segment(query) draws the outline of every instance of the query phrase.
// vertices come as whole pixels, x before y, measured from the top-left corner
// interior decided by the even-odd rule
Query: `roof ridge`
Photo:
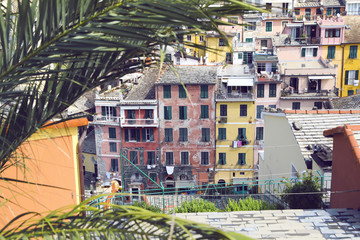
[[[340,109],[330,109],[328,110],[284,110],[285,114],[360,114],[360,110],[356,110],[350,109],[346,110]]]

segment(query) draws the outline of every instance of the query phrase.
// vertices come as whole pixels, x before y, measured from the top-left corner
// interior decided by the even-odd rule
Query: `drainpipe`
[[[120,155],[121,172],[122,189],[123,192],[125,192],[125,186],[124,177],[123,160],[123,156],[122,158],[123,154],[122,155],[123,151],[123,139],[122,134],[121,117],[121,106],[119,106],[119,117],[120,115],[119,119],[120,135],[120,141],[121,145],[120,152],[121,150]]]
[[[343,97],[343,83],[344,75],[343,77],[344,71],[344,60],[345,62],[344,55],[344,50],[345,46],[341,44],[340,46],[342,49],[342,55],[341,68],[340,81],[341,79],[340,86],[340,91],[339,96],[342,97]]]

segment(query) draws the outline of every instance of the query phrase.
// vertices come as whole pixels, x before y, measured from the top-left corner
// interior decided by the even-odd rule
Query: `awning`
[[[308,76],[309,79],[317,80],[320,79],[334,79],[334,77],[333,76],[325,75],[323,76]]]
[[[228,79],[227,84],[227,86],[253,86],[254,82],[255,81],[251,78],[236,78],[232,79]]]
[[[302,27],[303,25],[303,23],[289,23],[285,25],[288,27]]]

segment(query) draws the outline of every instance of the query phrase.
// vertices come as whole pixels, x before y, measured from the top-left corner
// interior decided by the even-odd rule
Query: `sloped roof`
[[[298,0],[296,0],[294,5],[296,5],[293,7],[319,7],[321,6],[320,1],[321,0],[306,0],[301,2]]]
[[[181,84],[181,80],[185,84],[216,84],[217,72],[218,66],[199,66],[176,66],[175,68],[177,75],[171,68],[167,68],[161,76],[157,81],[156,84],[162,85],[166,84],[173,85],[177,85]]]
[[[296,111],[299,113],[294,113],[293,114],[294,110],[286,110],[285,115],[294,134],[295,138],[298,143],[304,158],[312,159],[310,155],[313,153],[313,150],[307,148],[308,145],[317,144],[323,144],[333,150],[333,142],[332,138],[328,138],[323,136],[323,132],[329,128],[333,128],[347,124],[350,125],[360,125],[360,111],[352,111],[328,110],[306,111]],[[294,124],[295,122],[298,130],[295,129]]]
[[[330,107],[334,109],[360,109],[360,94],[356,94],[356,95],[349,96],[341,98],[335,99],[331,99],[329,100],[330,104]]]
[[[336,7],[345,6],[344,2],[342,1],[344,0],[323,0],[323,5],[327,7]]]
[[[144,75],[139,79],[139,83],[136,85],[134,85],[128,94],[125,100],[146,100],[155,99],[155,89],[154,85],[156,80],[159,76],[159,68],[150,68],[144,72]]]
[[[345,29],[345,37],[344,42],[347,43],[360,43],[360,37],[359,39],[360,33],[360,20],[359,16],[342,16],[342,17],[344,20],[345,25],[346,25],[350,27],[350,29]]]
[[[95,134],[95,131],[94,130],[89,133],[88,134],[84,140],[83,144],[82,145],[82,151],[83,153],[96,154]]]

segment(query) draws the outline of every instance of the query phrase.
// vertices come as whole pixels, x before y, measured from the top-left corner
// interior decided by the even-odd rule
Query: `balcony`
[[[216,93],[216,99],[219,100],[243,100],[254,101],[254,94],[252,93],[245,93],[237,92],[225,93],[224,91],[220,91]]]
[[[321,38],[319,37],[306,37],[308,36],[302,37],[292,37],[289,35],[288,37],[284,39],[283,44],[288,45],[301,45],[316,44],[320,44],[321,40]]]
[[[159,126],[158,119],[132,119],[124,118],[126,119],[121,119],[121,126],[124,127],[157,127]]]
[[[280,74],[276,73],[275,74],[272,72],[269,73],[265,71],[261,71],[261,73],[257,73],[257,78],[256,82],[268,82],[277,81],[281,81],[280,78]]]
[[[120,119],[120,117],[110,116],[97,116],[95,117],[94,118],[94,123],[99,124],[115,125],[119,125]]]
[[[337,93],[336,91],[331,89],[311,90],[306,89],[300,90],[295,90],[294,88],[290,87],[282,90],[280,99],[292,99],[311,98],[315,98],[326,99],[330,97],[337,97]]]

